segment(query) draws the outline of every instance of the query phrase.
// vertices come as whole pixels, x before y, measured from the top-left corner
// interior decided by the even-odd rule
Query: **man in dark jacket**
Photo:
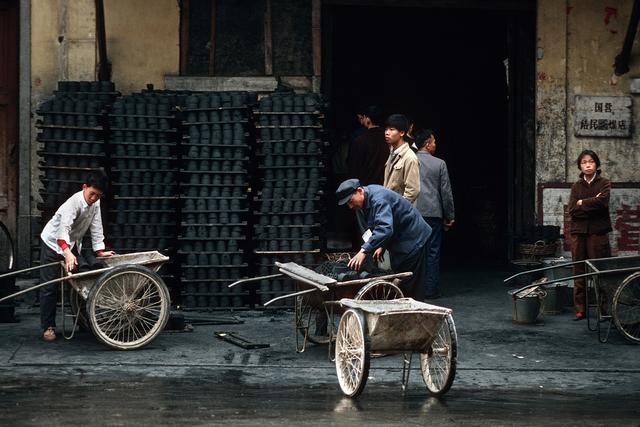
[[[352,142],[350,148],[347,163],[349,175],[360,180],[362,185],[377,184],[382,185],[384,178],[384,170],[386,161],[389,155],[389,147],[385,141],[384,130],[380,125],[382,118],[382,113],[380,108],[375,105],[367,107],[362,114],[361,124],[366,128],[366,131]]]
[[[413,276],[402,283],[401,287],[404,294],[422,301],[425,284],[426,251],[431,229],[418,212],[406,199],[394,192],[379,185],[362,186],[357,179],[349,179],[340,184],[336,192],[336,196],[339,205],[347,205],[350,209],[361,211],[366,229],[371,230],[371,235],[362,245],[360,250],[349,262],[349,267],[356,270],[360,269],[367,255],[372,255],[374,259],[380,260],[385,250],[389,251],[391,267],[394,272],[412,272]]]

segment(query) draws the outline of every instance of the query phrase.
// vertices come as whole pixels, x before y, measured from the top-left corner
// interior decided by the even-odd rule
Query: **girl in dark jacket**
[[[609,257],[611,253],[608,234],[612,229],[609,213],[609,201],[611,184],[609,180],[601,176],[600,159],[593,150],[583,150],[578,157],[577,164],[581,172],[579,180],[572,185],[569,204],[571,250],[573,262],[587,259]],[[573,294],[575,310],[575,320],[582,320],[585,316],[585,278],[575,279]],[[583,263],[575,264],[573,270],[575,275],[584,274],[585,268]],[[606,307],[606,303],[602,304]]]

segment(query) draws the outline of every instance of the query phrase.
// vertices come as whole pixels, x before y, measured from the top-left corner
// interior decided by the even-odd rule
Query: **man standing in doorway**
[[[407,200],[390,190],[378,185],[361,186],[360,182],[356,179],[350,179],[341,183],[336,192],[336,197],[339,205],[346,205],[351,209],[362,214],[365,226],[371,233],[369,238],[363,243],[359,252],[349,261],[348,266],[355,270],[360,270],[366,257],[371,254],[375,260],[380,260],[386,249],[390,254],[391,267],[394,272],[410,272],[414,274],[400,285],[404,295],[422,301],[425,285],[426,252],[431,229],[418,212]]]
[[[416,143],[419,148],[417,155],[420,165],[421,190],[415,206],[432,229],[432,233],[430,239],[427,260],[427,274],[425,294],[425,299],[435,299],[441,296],[439,281],[440,255],[443,229],[447,230],[453,226],[455,214],[453,197],[446,162],[434,156],[436,149],[436,139],[434,133],[429,129],[422,129],[415,133]]]
[[[385,164],[389,154],[389,149],[385,140],[385,133],[384,129],[380,127],[382,119],[382,115],[380,107],[372,105],[365,108],[361,115],[360,123],[366,128],[365,132],[352,142],[347,163],[350,177],[359,179],[362,185],[376,184],[382,185],[384,181],[384,174]]]
[[[408,120],[404,115],[398,114],[394,114],[389,116],[386,122],[385,135],[385,139],[391,151],[385,166],[384,183],[385,187],[399,194],[414,205],[420,191],[420,180],[419,163],[416,156],[404,138],[408,130]]]

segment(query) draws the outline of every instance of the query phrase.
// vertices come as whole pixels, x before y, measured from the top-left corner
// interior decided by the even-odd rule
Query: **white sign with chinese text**
[[[615,188],[615,182],[611,191],[609,207],[613,231],[609,236],[613,255],[629,255],[638,254],[640,249],[640,188]],[[570,188],[543,188],[541,204],[542,221],[544,225],[555,225],[561,227],[561,234],[569,227],[568,203],[570,195]],[[569,251],[569,241],[565,238],[564,250]]]
[[[575,136],[627,137],[631,137],[632,119],[632,98],[625,96],[587,96],[577,95],[575,98]]]

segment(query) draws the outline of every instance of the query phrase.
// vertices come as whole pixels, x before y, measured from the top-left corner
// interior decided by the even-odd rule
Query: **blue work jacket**
[[[417,210],[408,201],[398,194],[380,185],[370,185],[364,187],[364,202],[361,212],[361,218],[364,222],[365,227],[371,230],[372,236],[362,245],[362,249],[369,255],[378,248],[382,247],[389,251],[392,269],[415,254],[427,241],[431,233],[431,228],[425,221]]]

